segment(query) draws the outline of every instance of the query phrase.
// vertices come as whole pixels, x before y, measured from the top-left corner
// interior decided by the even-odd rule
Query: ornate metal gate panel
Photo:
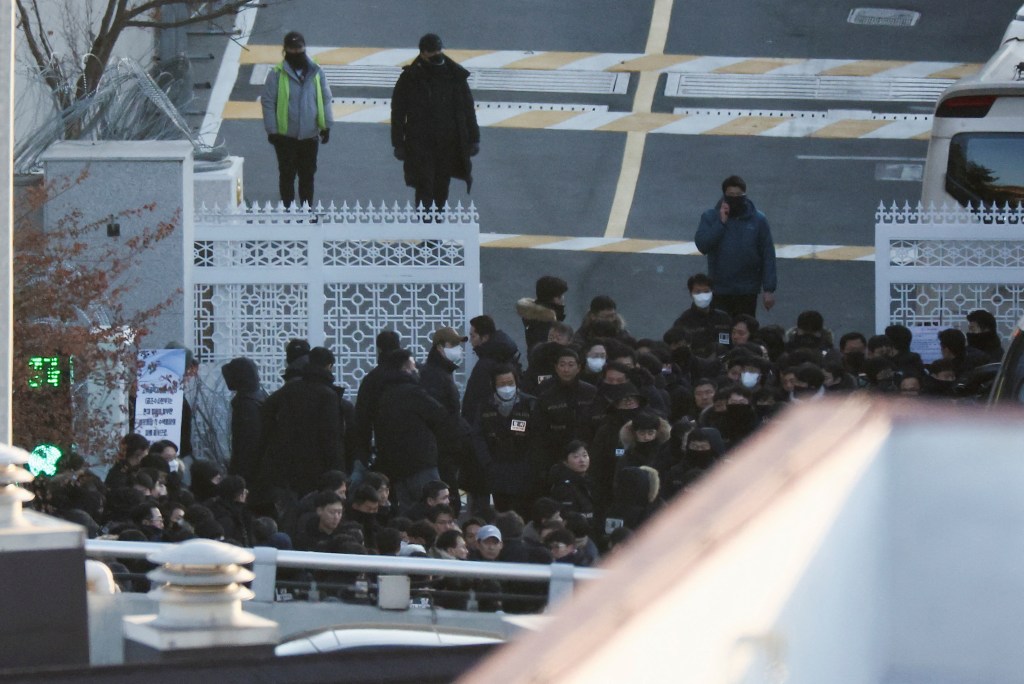
[[[237,212],[201,211],[196,214],[192,262],[186,266],[186,285],[191,307],[186,324],[194,326],[189,336],[199,360],[216,368],[237,356],[246,356],[257,362],[264,386],[270,391],[280,385],[285,343],[294,336],[308,339],[311,345],[331,347],[337,358],[336,374],[340,383],[353,389],[376,362],[373,338],[384,328],[393,330],[420,361],[430,348],[429,334],[447,324],[465,332],[469,319],[481,313],[478,215],[473,205],[426,216],[410,207],[333,206],[310,213],[254,206]]]

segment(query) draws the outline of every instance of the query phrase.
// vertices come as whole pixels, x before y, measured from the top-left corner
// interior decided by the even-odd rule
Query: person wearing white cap
[[[503,547],[503,542],[500,530],[495,525],[486,525],[477,530],[477,539],[478,551],[471,553],[470,560],[475,560],[496,561]]]

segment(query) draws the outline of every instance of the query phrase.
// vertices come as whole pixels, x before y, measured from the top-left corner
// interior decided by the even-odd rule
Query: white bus
[[[937,208],[944,204],[976,207],[1008,204],[1013,207],[1024,202],[1024,5],[1008,28],[1001,47],[977,74],[960,80],[946,90],[937,103],[924,172],[922,200],[926,209],[933,203]]]

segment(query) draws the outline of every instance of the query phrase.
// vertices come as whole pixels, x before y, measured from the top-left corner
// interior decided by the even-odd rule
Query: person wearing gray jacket
[[[274,146],[279,168],[279,187],[281,200],[285,206],[293,205],[295,198],[295,181],[298,176],[299,203],[313,206],[314,184],[319,144],[328,144],[333,120],[331,108],[331,92],[322,68],[307,57],[304,37],[299,32],[289,32],[284,39],[284,60],[272,68],[265,84],[261,100],[264,123],[269,142]]]

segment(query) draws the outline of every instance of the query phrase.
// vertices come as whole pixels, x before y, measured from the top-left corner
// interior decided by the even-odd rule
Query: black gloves
[[[405,146],[396,146],[393,151],[394,157],[400,161],[404,161],[406,156]]]
[[[330,129],[322,129],[319,134],[321,144],[328,144],[330,137]]]
[[[470,157],[475,156],[479,153],[480,149],[479,143],[471,143],[469,149],[469,153]]]

